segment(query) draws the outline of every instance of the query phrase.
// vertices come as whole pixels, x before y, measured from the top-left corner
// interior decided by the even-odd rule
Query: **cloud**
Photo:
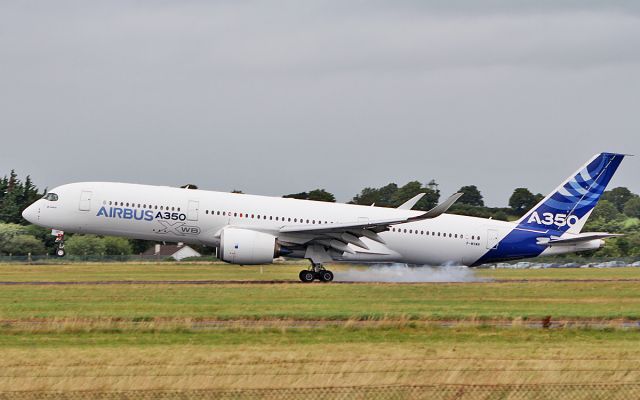
[[[640,28],[638,6],[633,2],[448,2],[348,2],[326,1],[264,3],[260,2],[151,1],[113,3],[66,2],[44,3],[8,2],[0,4],[0,128],[4,141],[0,154],[0,167],[30,172],[41,185],[51,186],[77,180],[116,180],[176,185],[193,181],[206,188],[279,195],[323,186],[346,201],[364,186],[436,178],[446,194],[465,184],[477,184],[491,205],[504,205],[513,187],[528,186],[535,191],[547,192],[593,153],[605,150],[632,152],[639,146],[635,105],[640,82]],[[637,180],[622,166],[618,182],[639,191]],[[15,150],[29,147],[29,158]],[[56,170],[48,167],[54,157]]]

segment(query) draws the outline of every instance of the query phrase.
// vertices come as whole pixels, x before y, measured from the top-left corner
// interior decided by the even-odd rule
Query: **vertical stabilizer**
[[[600,153],[591,158],[585,165],[569,177],[559,186],[522,217],[518,222],[520,228],[546,231],[551,230],[574,233],[580,232],[625,155],[613,153]]]

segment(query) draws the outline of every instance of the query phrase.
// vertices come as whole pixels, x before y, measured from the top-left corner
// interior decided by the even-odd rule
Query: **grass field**
[[[476,275],[489,281],[469,283],[403,284],[374,283],[332,284],[274,283],[270,284],[156,284],[0,285],[0,391],[78,391],[327,387],[382,385],[453,384],[634,383],[640,381],[640,331],[627,325],[586,329],[566,328],[543,329],[528,327],[525,322],[549,315],[554,319],[599,320],[640,320],[639,268],[614,269],[530,270],[480,270]],[[159,264],[81,264],[38,266],[0,264],[0,282],[60,281],[263,280],[295,280],[300,265],[253,267],[238,267],[216,264]],[[506,327],[484,326],[482,321],[507,321]],[[444,327],[442,321],[460,321]]]

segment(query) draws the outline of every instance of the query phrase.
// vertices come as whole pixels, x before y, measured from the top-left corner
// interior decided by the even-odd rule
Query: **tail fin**
[[[569,177],[559,186],[522,217],[518,222],[518,226],[525,229],[544,230],[554,230],[564,232],[579,233],[605,189],[625,155],[612,153],[601,153],[596,155],[581,168]]]

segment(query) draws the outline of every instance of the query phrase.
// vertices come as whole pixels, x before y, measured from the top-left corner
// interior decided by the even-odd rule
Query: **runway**
[[[17,285],[46,286],[61,285],[272,285],[276,284],[295,285],[375,285],[379,284],[398,285],[461,285],[494,284],[531,283],[547,282],[550,283],[588,283],[611,282],[640,282],[640,279],[631,278],[605,279],[493,279],[488,279],[463,282],[395,282],[373,281],[362,282],[360,281],[334,281],[329,283],[323,282],[303,283],[299,281],[289,280],[177,280],[106,280],[102,281],[98,280],[92,281],[0,281],[0,286]]]

